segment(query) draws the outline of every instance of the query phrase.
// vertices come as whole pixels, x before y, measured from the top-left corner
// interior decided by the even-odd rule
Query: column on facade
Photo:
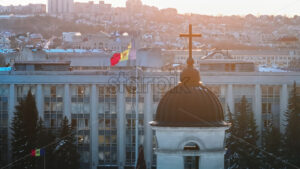
[[[119,89],[117,93],[117,147],[118,159],[118,163],[119,169],[124,169],[126,157],[126,128],[125,121],[126,117],[125,106],[125,93],[124,84],[120,84]]]
[[[65,84],[64,87],[64,95],[63,99],[64,105],[64,116],[66,116],[67,117],[70,122],[71,120],[71,115],[70,108],[71,104],[70,93],[70,88],[69,84]]]
[[[262,128],[262,97],[261,86],[258,84],[256,84],[255,87],[255,100],[254,104],[255,108],[254,111],[254,115],[256,122],[257,127],[258,125],[258,131],[260,136],[261,136]]]
[[[99,155],[98,149],[99,151],[98,144],[98,133],[99,135],[98,128],[98,119],[97,106],[98,102],[97,89],[96,84],[92,84],[91,93],[91,103],[90,121],[89,125],[90,129],[90,147],[91,169],[97,169],[98,165],[98,153]]]
[[[58,5],[57,8],[58,13],[63,13],[63,1],[57,1],[58,4],[56,5]]]
[[[144,117],[144,146],[145,158],[146,164],[148,169],[150,169],[152,165],[152,156],[153,138],[153,132],[149,122],[153,120],[153,96],[151,84],[146,84],[146,89],[144,104],[145,108]]]
[[[15,86],[14,84],[10,84],[9,89],[9,94],[8,107],[9,105],[8,110],[8,152],[12,152],[11,149],[12,149],[11,145],[12,133],[11,129],[12,125],[12,121],[14,116],[15,106],[16,103],[14,102],[16,101],[15,94]],[[11,160],[11,155],[13,154],[9,153],[8,155],[9,155],[8,159]]]
[[[44,118],[44,105],[43,92],[42,85],[40,84],[37,85],[36,96],[36,104],[38,112],[39,118],[45,119]]]
[[[233,92],[233,88],[232,84],[228,84],[227,86],[227,90],[226,103],[228,106],[231,112],[234,113],[235,109],[234,111],[234,103]]]
[[[51,0],[47,0],[47,13],[51,13]]]
[[[287,84],[283,84],[281,88],[280,97],[280,129],[281,133],[284,133],[286,124],[287,124],[286,119],[287,121],[285,114],[286,110],[287,112],[288,106],[288,89]]]
[[[73,0],[69,0],[69,5],[68,3],[69,9],[68,13],[72,13],[74,10],[73,11],[74,7],[74,3]]]

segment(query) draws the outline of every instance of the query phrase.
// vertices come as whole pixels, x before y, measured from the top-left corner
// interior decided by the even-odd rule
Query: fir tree
[[[0,134],[0,162],[0,166],[4,166],[5,165],[4,161],[5,162],[3,158],[3,157],[2,153],[4,149],[3,144],[1,144],[2,143],[4,142],[3,136]]]
[[[267,129],[266,132],[263,137],[263,146],[265,151],[272,154],[272,155],[265,154],[264,157],[264,168],[268,169],[268,168],[272,169],[273,168],[284,168],[284,163],[281,161],[276,158],[278,158],[282,156],[282,137],[279,128],[273,126],[273,127]]]
[[[5,56],[2,54],[0,54],[0,66],[2,67],[6,66]]]
[[[16,107],[16,111],[14,114],[12,125],[12,137],[13,135],[12,144],[12,154],[13,160],[18,160],[12,168],[15,169],[27,169],[25,168],[31,169],[36,168],[36,161],[34,157],[30,157],[30,152],[34,149],[36,149],[37,137],[37,124],[38,114],[34,97],[32,96],[31,91],[29,91],[25,100],[21,100],[20,104]]]
[[[136,167],[136,169],[146,169],[147,167],[146,168],[146,163],[144,157],[144,152],[143,147],[144,146],[140,145],[139,150],[138,159]]]
[[[14,49],[18,48],[18,43],[15,36],[13,36],[9,38],[10,42],[10,48]]]
[[[232,134],[233,133],[235,129],[235,124],[234,126],[235,122],[233,120],[232,114],[228,105],[227,104],[227,108],[228,112],[226,118],[227,116],[227,122],[231,124],[230,128],[226,131],[226,145],[227,151],[225,155],[225,167],[228,168],[232,165],[230,165],[231,158],[233,158],[231,150],[233,149],[234,145],[236,140],[234,138]]]
[[[53,169],[55,168],[54,163],[55,165],[55,149],[56,145],[55,143],[56,139],[55,135],[51,132],[51,129],[48,129],[43,126],[43,120],[41,119],[39,119],[38,126],[38,132],[37,134],[38,138],[37,147],[40,148],[44,149],[45,153],[45,156],[38,157],[38,168],[44,168],[44,166],[48,169]],[[44,163],[45,163],[47,164],[45,165]]]
[[[288,160],[291,163],[297,166],[300,166],[300,133],[299,135],[300,127],[300,105],[298,97],[297,99],[296,83],[294,82],[293,88],[289,102],[288,110],[286,114],[287,118],[287,123],[285,135],[285,146],[284,144],[285,150],[285,156]]]
[[[76,147],[75,141],[76,141],[74,134],[73,129],[69,123],[67,118],[65,117],[64,117],[60,131],[60,135],[58,144],[56,148],[56,168],[59,169],[78,169],[80,164],[79,163],[79,159],[80,157]]]
[[[250,107],[245,96],[243,96],[239,105],[236,113],[233,117],[229,117],[229,121],[232,125],[228,132],[229,132],[227,142],[228,152],[227,157],[228,161],[227,162],[228,168],[249,168],[254,169],[260,167],[260,158],[259,150],[256,149],[256,143],[259,137],[258,135],[256,123],[255,122],[253,113],[250,111]],[[230,110],[229,112],[230,116],[231,116]]]

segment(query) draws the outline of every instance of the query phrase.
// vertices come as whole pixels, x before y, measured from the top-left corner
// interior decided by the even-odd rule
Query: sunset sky
[[[214,15],[245,15],[250,13],[256,15],[268,14],[273,15],[278,15],[278,14],[291,16],[296,15],[300,15],[300,0],[238,0],[142,0],[144,4],[156,6],[159,8],[166,8],[170,7],[178,9],[179,13],[194,13]],[[46,3],[46,0],[0,0],[0,5],[8,5],[13,4],[13,5],[33,3]],[[111,3],[114,7],[119,6],[125,6],[126,0],[105,0],[106,3]],[[89,0],[74,0],[77,1],[86,2]],[[98,3],[98,0],[93,0],[97,3]]]

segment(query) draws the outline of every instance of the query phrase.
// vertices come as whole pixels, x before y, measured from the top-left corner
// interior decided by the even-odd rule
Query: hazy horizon
[[[244,2],[246,1],[230,0],[225,1],[221,0],[212,0],[208,1],[198,0],[188,0],[182,1],[166,0],[162,1],[156,0],[142,0],[144,4],[157,7],[161,9],[164,8],[176,8],[179,13],[193,13],[211,15],[245,15],[249,14],[258,15],[285,15],[289,16],[300,15],[300,0],[284,0],[286,1],[278,0],[255,0]],[[11,5],[25,5],[31,3],[35,4],[40,3],[46,4],[47,0],[16,0],[13,2],[10,0],[1,0],[0,5],[6,6]],[[127,0],[103,0],[107,3],[111,3],[113,7],[124,7]],[[75,2],[87,2],[90,0],[75,0]],[[94,0],[95,3],[98,3],[98,0]]]

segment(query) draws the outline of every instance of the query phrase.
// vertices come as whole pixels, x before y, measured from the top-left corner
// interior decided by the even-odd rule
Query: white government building
[[[22,61],[14,63],[14,71],[6,72],[0,72],[0,134],[1,138],[0,145],[2,150],[1,159],[7,160],[7,153],[10,148],[8,140],[12,137],[10,128],[16,104],[25,96],[30,89],[36,99],[39,116],[43,118],[47,127],[55,128],[59,126],[63,117],[66,116],[76,127],[78,151],[81,155],[81,168],[132,168],[135,163],[135,122],[136,118],[135,111],[135,67],[118,66],[111,68],[92,69],[82,66],[85,56],[80,64],[81,69],[76,69],[76,65],[72,65],[73,69],[69,69],[72,62],[59,60],[51,61]],[[210,60],[207,57],[200,69],[201,80],[205,86],[212,90],[219,99],[225,112],[227,112],[227,104],[232,112],[236,112],[242,96],[246,96],[252,108],[258,127],[258,132],[263,133],[266,127],[273,125],[278,126],[283,133],[285,124],[285,112],[288,106],[289,93],[295,80],[299,87],[300,81],[300,72],[259,72],[248,63]],[[138,69],[139,75],[138,84],[139,88],[138,111],[139,130],[138,135],[139,144],[144,146],[146,164],[148,168],[156,167],[157,163],[153,147],[157,147],[156,133],[152,129],[149,123],[154,120],[157,107],[163,95],[170,89],[179,83],[179,72],[169,69],[156,68],[143,66]],[[247,69],[242,69],[244,65]]]

